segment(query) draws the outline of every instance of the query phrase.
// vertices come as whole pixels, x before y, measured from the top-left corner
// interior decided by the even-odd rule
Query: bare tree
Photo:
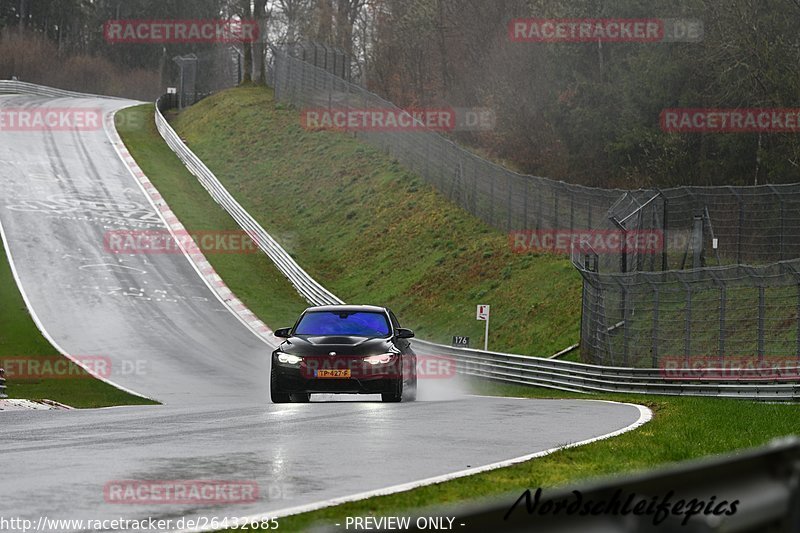
[[[257,74],[257,81],[266,82],[266,65],[265,61],[266,57],[267,22],[271,13],[267,9],[267,0],[254,0],[253,5],[253,14],[259,28],[259,37],[253,44],[253,52],[254,58],[259,62],[256,70]]]
[[[279,10],[283,17],[285,25],[285,31],[284,38],[286,43],[294,43],[298,41],[301,36],[303,30],[302,23],[308,16],[312,9],[312,5],[310,0],[278,0]]]

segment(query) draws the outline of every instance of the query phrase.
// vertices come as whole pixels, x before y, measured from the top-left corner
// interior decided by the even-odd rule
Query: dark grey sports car
[[[385,403],[415,400],[417,387],[416,358],[409,341],[414,335],[413,331],[401,327],[393,312],[383,307],[357,305],[317,306],[306,309],[293,327],[275,330],[275,336],[286,340],[272,353],[271,378],[271,398],[274,403],[308,402],[311,393],[340,393],[381,394]]]

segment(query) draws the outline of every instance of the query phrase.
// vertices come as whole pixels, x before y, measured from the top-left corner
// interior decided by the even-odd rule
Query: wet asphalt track
[[[205,284],[184,255],[115,255],[104,251],[104,235],[108,230],[161,229],[166,227],[118,157],[102,128],[89,131],[0,131],[0,219],[21,285],[34,311],[49,336],[68,354],[110,358],[112,382],[164,403],[155,407],[126,407],[86,411],[0,412],[0,517],[63,518],[231,517],[275,512],[446,475],[601,436],[636,423],[643,416],[638,407],[600,402],[486,398],[461,394],[454,383],[420,382],[420,402],[405,404],[383,404],[372,400],[277,406],[268,403],[268,354],[272,348],[241,323]],[[255,503],[211,505],[115,504],[104,501],[104,485],[117,480],[245,480],[258,482],[259,498]],[[0,96],[0,107],[8,109],[42,106],[102,108],[107,113],[131,103],[96,99],[47,99],[30,96]]]

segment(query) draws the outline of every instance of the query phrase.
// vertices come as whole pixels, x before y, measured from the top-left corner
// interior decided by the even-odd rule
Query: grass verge
[[[0,366],[7,370],[7,393],[10,398],[37,400],[48,399],[79,408],[90,408],[123,405],[149,405],[157,403],[134,395],[129,394],[93,377],[64,357],[43,337],[28,311],[12,273],[5,250],[0,241],[0,300],[3,304],[0,308]],[[35,373],[41,376],[54,376],[34,378]],[[15,372],[24,379],[15,378]]]

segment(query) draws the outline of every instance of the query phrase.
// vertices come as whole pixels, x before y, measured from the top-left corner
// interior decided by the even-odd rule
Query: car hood
[[[300,337],[292,337],[283,343],[279,348],[281,352],[302,356],[327,356],[332,352],[342,356],[368,356],[398,351],[390,339],[357,337],[353,336],[304,336]]]

